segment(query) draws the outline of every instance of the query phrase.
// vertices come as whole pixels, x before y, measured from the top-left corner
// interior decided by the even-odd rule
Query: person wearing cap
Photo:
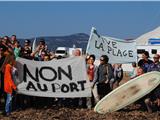
[[[96,79],[97,84],[98,92],[100,99],[102,98],[111,91],[110,82],[111,79],[115,79],[114,78],[113,70],[114,72],[112,65],[108,63],[109,59],[107,55],[102,55],[100,58],[100,65],[98,66],[97,77],[97,81]]]
[[[30,46],[31,41],[27,39],[24,41],[24,47],[21,49],[20,56],[23,58],[29,59],[33,59],[33,57],[31,57],[32,49],[31,44]]]
[[[25,41],[25,45],[26,43],[27,45],[31,43],[32,42],[28,39],[26,39]]]
[[[28,39],[26,39],[24,45],[24,49],[25,47],[28,51],[28,49],[31,50],[32,50],[31,45],[30,46],[31,41]]]

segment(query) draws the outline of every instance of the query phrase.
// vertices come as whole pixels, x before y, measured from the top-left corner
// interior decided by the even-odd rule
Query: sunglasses
[[[104,61],[104,59],[100,59],[100,61]]]

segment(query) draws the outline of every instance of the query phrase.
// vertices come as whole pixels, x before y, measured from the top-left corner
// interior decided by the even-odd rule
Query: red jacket
[[[6,64],[4,76],[4,91],[7,93],[12,94],[14,88],[15,91],[16,90],[16,86],[13,81],[12,76],[12,66],[10,64]]]

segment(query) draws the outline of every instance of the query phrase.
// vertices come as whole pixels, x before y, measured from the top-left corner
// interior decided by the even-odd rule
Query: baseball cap
[[[26,38],[25,43],[30,43],[31,41],[27,39]]]

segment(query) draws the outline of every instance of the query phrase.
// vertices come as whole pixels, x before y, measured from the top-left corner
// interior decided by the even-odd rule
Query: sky
[[[41,36],[63,36],[72,34],[77,33],[83,33],[90,34],[91,28],[95,27],[100,35],[104,35],[117,38],[124,39],[134,39],[145,33],[150,31],[160,26],[160,1],[146,1],[148,2],[142,1],[139,2],[135,1],[100,1],[102,2],[96,1],[59,1],[61,2],[55,1],[47,1],[49,2],[41,1],[26,1],[28,2],[20,1],[15,2],[11,1],[5,2],[0,0],[0,37],[6,35],[11,36],[12,34],[16,34],[18,38],[26,38],[24,39],[31,38]]]

